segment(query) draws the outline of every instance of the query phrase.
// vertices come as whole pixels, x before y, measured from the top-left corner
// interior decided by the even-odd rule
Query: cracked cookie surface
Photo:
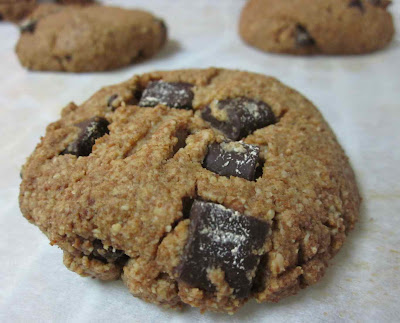
[[[110,70],[118,68],[152,56],[160,50],[166,42],[167,34],[167,29],[163,21],[144,11],[138,10],[130,10],[96,5],[82,6],[70,5],[40,4],[21,26],[21,35],[16,47],[16,52],[22,65],[28,69],[77,72]],[[29,24],[29,28],[23,27]]]
[[[371,52],[385,47],[392,39],[394,32],[394,27],[391,15],[387,9],[391,1],[356,0],[250,0],[246,4],[241,13],[239,32],[243,40],[249,44],[262,50],[272,52],[304,55],[309,54],[359,54]]]
[[[172,308],[188,304],[208,311],[234,312],[250,299],[274,302],[318,281],[322,277],[330,259],[338,252],[357,219],[360,199],[353,172],[345,155],[328,125],[310,101],[273,78],[246,72],[211,68],[203,70],[184,70],[151,73],[133,77],[128,81],[101,89],[80,106],[71,103],[63,109],[61,119],[49,125],[45,135],[23,167],[19,206],[25,217],[40,228],[52,242],[63,249],[65,266],[79,274],[106,280],[121,278],[132,294],[149,302]],[[242,122],[249,128],[233,140],[228,137],[227,125],[235,127],[243,114]],[[218,123],[210,122],[203,115],[207,110]]]

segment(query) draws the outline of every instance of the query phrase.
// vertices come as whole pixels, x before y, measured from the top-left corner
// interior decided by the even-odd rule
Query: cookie
[[[18,21],[22,19],[27,15],[35,8],[36,4],[36,0],[8,0],[4,1],[0,1],[0,20],[13,21]]]
[[[56,0],[57,3],[69,5],[74,4],[90,4],[95,2],[95,0]]]
[[[127,65],[151,56],[160,50],[166,41],[167,30],[163,21],[146,12],[138,10],[132,10],[94,5],[86,6],[65,6],[54,4],[42,4],[34,11],[21,26],[21,35],[16,47],[16,52],[22,65],[29,69],[36,70],[64,71],[73,72],[99,71],[113,69]]]
[[[275,302],[317,282],[323,275],[330,259],[338,252],[358,217],[360,199],[353,172],[346,156],[328,125],[310,101],[273,78],[246,72],[211,68],[203,70],[184,70],[151,73],[133,77],[124,83],[103,88],[80,106],[71,103],[63,109],[61,119],[49,125],[45,135],[23,167],[19,201],[22,214],[45,233],[53,245],[58,245],[64,252],[64,265],[79,274],[106,280],[121,278],[132,294],[149,302],[172,308],[187,304],[206,310],[233,313],[252,297],[259,302]]]
[[[378,50],[389,44],[394,34],[394,27],[391,14],[386,10],[391,1],[381,0],[322,0],[318,1],[306,0],[249,0],[243,9],[241,14],[239,32],[243,40],[250,45],[265,51],[271,52],[303,55],[310,54],[362,54]]]
[[[0,20],[7,20],[17,22],[29,15],[37,6],[41,1],[31,0],[6,0],[4,1],[0,1]],[[55,0],[46,2],[51,3],[68,4],[83,5],[90,4],[94,2],[93,0]]]

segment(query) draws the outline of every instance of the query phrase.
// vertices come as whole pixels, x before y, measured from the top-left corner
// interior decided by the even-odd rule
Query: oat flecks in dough
[[[333,54],[342,55],[361,54],[376,51],[388,45],[394,36],[394,26],[390,12],[386,8],[391,1],[359,0],[330,0],[318,1],[296,0],[248,0],[242,11],[239,26],[239,32],[242,39],[250,45],[268,52],[284,53],[300,55],[319,54]]]
[[[178,307],[185,303],[205,311],[235,312],[249,299],[275,302],[321,279],[330,260],[340,249],[358,217],[360,199],[352,170],[346,157],[330,128],[309,100],[272,78],[252,73],[219,69],[207,69],[149,73],[134,77],[123,83],[103,88],[81,105],[71,103],[63,109],[61,119],[49,125],[46,133],[23,168],[19,205],[24,216],[46,233],[52,243],[65,250],[65,265],[73,271],[102,279],[115,279],[122,276],[124,282],[133,294],[147,301],[169,307]],[[215,203],[255,220],[266,222],[271,230],[259,252],[260,264],[245,277],[252,282],[249,298],[243,299],[236,296],[237,286],[230,286],[230,278],[221,266],[207,269],[206,277],[216,289],[213,293],[180,280],[179,270],[190,235],[189,201],[194,199]],[[202,112],[211,102],[243,97],[268,105],[277,119],[276,124],[262,126],[242,138],[243,143],[259,147],[260,158],[263,162],[262,175],[255,181],[233,176],[222,176],[203,168],[203,161],[211,144],[229,141],[226,137],[202,118]],[[192,83],[193,98],[191,110],[177,109],[162,105],[149,108],[138,106],[139,97],[135,95],[151,82]],[[61,153],[80,136],[76,125],[95,116],[108,120],[109,133],[96,139],[89,156],[78,156]],[[116,93],[119,101],[111,109],[107,102]],[[236,144],[227,143],[225,149],[240,152]]]

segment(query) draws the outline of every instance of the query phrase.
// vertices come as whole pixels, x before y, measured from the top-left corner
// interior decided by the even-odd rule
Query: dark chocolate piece
[[[304,47],[311,46],[315,45],[315,41],[311,36],[305,27],[301,26],[302,25],[297,25],[296,28],[296,33],[295,37],[296,45],[300,47]]]
[[[246,144],[242,142],[225,142],[221,143],[213,143],[208,148],[208,152],[203,163],[203,167],[213,172],[223,176],[234,176],[243,178],[252,181],[255,179],[255,173],[259,159],[259,148],[258,146]]]
[[[186,109],[190,110],[192,107],[192,103],[194,95],[191,89],[192,84],[180,82],[174,82],[154,81],[149,83],[145,90],[144,90],[141,98],[139,102],[139,106],[144,107],[153,107],[159,104],[161,104],[171,108],[182,109]]]
[[[118,98],[118,94],[114,94],[110,96],[107,101],[107,107],[111,108],[112,112],[113,110],[114,112],[115,108],[113,105],[114,100]]]
[[[61,154],[70,154],[78,156],[88,156],[92,152],[92,148],[95,143],[95,140],[109,133],[108,127],[109,123],[105,118],[99,117],[94,117],[84,121],[75,125],[81,129],[81,131],[77,139],[68,146]]]
[[[180,264],[177,269],[180,280],[194,287],[211,292],[215,292],[215,287],[208,278],[209,271],[213,269],[221,269],[225,274],[225,280],[233,290],[233,294],[239,298],[249,297],[253,283],[251,277],[255,272],[259,263],[261,250],[265,242],[270,227],[266,222],[247,216],[218,204],[195,200],[190,211],[190,220],[189,237]]]
[[[254,180],[256,180],[261,177],[262,177],[263,173],[264,163],[265,165],[265,160],[261,159],[259,159],[258,162],[258,164],[255,171]]]
[[[372,5],[386,9],[392,2],[388,0],[369,0],[369,1]]]
[[[97,239],[92,242],[94,250],[93,248],[92,254],[93,258],[94,258],[103,262],[104,263],[113,263],[120,259],[120,258],[124,256],[124,251],[120,250],[117,250],[110,246],[108,249],[104,249],[103,243],[101,242],[102,241]]]
[[[37,22],[38,21],[33,19],[29,19],[22,22],[19,27],[21,33],[28,32],[33,33],[35,30]]]
[[[208,105],[202,112],[202,118],[210,123],[215,128],[219,130],[225,134],[225,136],[232,140],[239,140],[244,137],[259,129],[275,123],[276,119],[270,107],[265,102],[251,99],[244,97],[240,97],[236,98],[223,100],[216,102],[212,110]]]
[[[191,197],[184,197],[182,200],[182,214],[184,219],[190,218],[189,217],[190,215],[190,211],[194,201]]]
[[[363,12],[364,11],[364,7],[362,1],[360,0],[350,0],[349,7],[355,7],[359,9]]]

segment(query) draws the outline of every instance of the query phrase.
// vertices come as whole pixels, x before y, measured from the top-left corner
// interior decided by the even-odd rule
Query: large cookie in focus
[[[249,0],[241,12],[239,31],[242,38],[245,42],[264,51],[281,53],[298,54],[361,54],[371,52],[385,47],[391,40],[394,34],[394,27],[391,15],[387,9],[390,1],[382,0],[253,0]]]
[[[16,52],[22,65],[33,70],[43,70],[77,72],[110,70],[131,64],[137,61],[152,56],[159,51],[166,42],[167,30],[163,21],[144,11],[94,5],[86,6],[68,6],[52,4],[42,4],[33,12],[21,26],[21,35],[16,47]]]
[[[46,134],[23,166],[20,205],[23,215],[42,230],[50,240],[64,250],[64,263],[70,269],[82,275],[106,280],[122,278],[132,294],[147,301],[169,307],[177,307],[187,304],[206,310],[233,313],[252,297],[261,302],[275,302],[317,282],[323,275],[330,259],[338,252],[358,217],[360,199],[353,172],[345,155],[328,125],[310,101],[273,78],[253,73],[219,69],[158,72],[136,76],[123,83],[103,88],[80,106],[71,103],[64,109],[60,120],[48,126]]]

